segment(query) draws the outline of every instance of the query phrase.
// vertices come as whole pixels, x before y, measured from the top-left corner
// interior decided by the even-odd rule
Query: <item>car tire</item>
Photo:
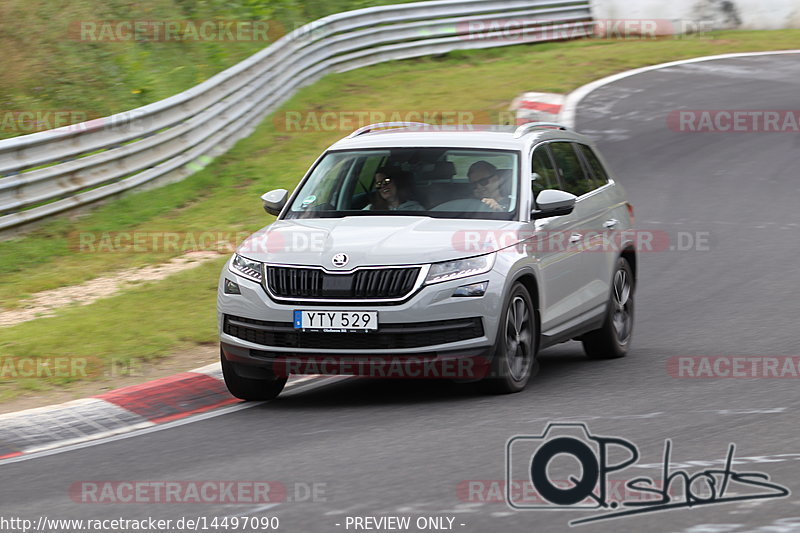
[[[581,340],[587,357],[591,359],[611,359],[623,357],[627,354],[633,334],[634,314],[634,291],[635,287],[633,273],[629,262],[624,258],[620,257],[615,266],[606,314],[603,325],[600,329],[588,333],[582,336]]]
[[[285,386],[287,379],[286,377],[268,376],[272,373],[264,368],[265,378],[259,379],[239,376],[236,371],[236,364],[228,361],[221,350],[220,356],[223,375],[225,383],[230,393],[237,398],[248,401],[262,401],[274,399],[278,396]]]
[[[536,317],[530,294],[521,283],[515,282],[502,313],[489,374],[483,381],[484,388],[488,393],[499,394],[517,393],[523,390],[532,376],[538,372],[538,361],[536,355],[538,337]]]

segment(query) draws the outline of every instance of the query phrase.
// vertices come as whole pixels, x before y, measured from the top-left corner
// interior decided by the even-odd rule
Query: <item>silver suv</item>
[[[243,242],[220,275],[217,307],[223,375],[231,394],[244,400],[263,400],[277,397],[290,374],[353,374],[378,377],[443,378],[481,382],[490,392],[519,392],[537,371],[537,352],[546,347],[572,339],[580,340],[590,358],[614,358],[626,355],[632,336],[636,259],[632,208],[619,184],[614,181],[590,140],[557,124],[531,123],[520,126],[447,127],[413,123],[385,123],[363,127],[331,146],[314,164],[291,196],[283,188],[262,195],[263,208],[278,219]]]

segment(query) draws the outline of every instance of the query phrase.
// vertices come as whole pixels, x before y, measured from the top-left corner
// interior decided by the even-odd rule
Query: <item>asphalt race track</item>
[[[598,516],[599,511],[519,511],[510,509],[496,489],[504,484],[506,440],[516,435],[540,435],[548,421],[586,422],[591,434],[621,438],[636,444],[641,454],[638,465],[608,476],[618,481],[641,476],[661,477],[665,439],[672,439],[672,463],[699,462],[681,466],[690,475],[721,467],[731,442],[736,445],[733,469],[739,472],[760,472],[794,493],[790,497],[733,501],[581,524],[577,530],[618,532],[800,531],[800,446],[798,378],[682,378],[667,371],[675,356],[790,356],[799,354],[800,269],[797,264],[800,227],[800,134],[745,132],[694,133],[671,130],[666,117],[674,110],[800,110],[800,54],[719,60],[673,67],[629,77],[591,93],[578,107],[577,130],[593,136],[635,205],[636,227],[669,236],[669,247],[640,254],[634,347],[627,359],[589,362],[576,341],[543,352],[541,373],[522,394],[496,397],[482,396],[474,386],[430,381],[335,379],[282,395],[278,400],[146,434],[0,466],[0,516],[64,518],[159,518],[247,516],[279,516],[281,532],[355,531],[347,517],[411,516],[412,529],[418,517],[452,517],[452,530],[468,532],[544,532],[569,530],[569,520]],[[143,481],[265,480],[282,483],[288,498],[278,504],[118,503],[74,503],[69,494],[75,483],[100,480]],[[726,496],[743,496],[768,490],[731,481]],[[564,457],[552,463],[552,477],[578,470]],[[709,498],[708,484],[699,479],[693,485],[696,496]]]

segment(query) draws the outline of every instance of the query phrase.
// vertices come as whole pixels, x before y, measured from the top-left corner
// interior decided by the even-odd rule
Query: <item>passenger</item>
[[[503,193],[503,189],[505,185],[504,178],[500,176],[497,168],[489,162],[481,160],[476,162],[471,165],[467,173],[469,181],[473,188],[473,195],[478,198],[491,209],[495,211],[506,211],[510,208],[511,198]]]
[[[413,187],[410,174],[383,167],[377,170],[374,179],[374,185],[375,189],[372,194],[372,202],[363,209],[368,210],[383,211],[388,210],[424,210],[423,206],[418,202],[412,199],[413,193]]]

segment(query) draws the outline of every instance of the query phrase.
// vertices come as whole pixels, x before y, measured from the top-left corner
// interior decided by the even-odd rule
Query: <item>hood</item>
[[[408,216],[355,216],[357,217],[281,220],[263,228],[246,239],[237,251],[240,255],[262,262],[317,266],[332,270],[349,270],[358,266],[402,265],[438,262],[488,253],[511,244],[510,238],[494,238],[499,235],[513,235],[522,226],[521,222],[466,219],[442,219]],[[334,266],[333,259],[337,254],[347,254],[347,263],[341,266]]]

